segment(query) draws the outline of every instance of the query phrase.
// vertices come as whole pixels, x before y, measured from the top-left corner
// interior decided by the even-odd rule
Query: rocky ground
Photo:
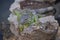
[[[4,35],[3,39],[6,40],[17,40],[17,39],[14,35],[10,33],[11,34],[7,33],[7,35]],[[60,28],[59,28],[56,38],[56,40],[60,40]],[[5,34],[6,34],[6,33],[5,32]]]
[[[60,40],[60,26],[57,34],[56,39],[56,40]]]
[[[1,24],[3,24],[0,29],[4,32],[3,33],[3,40],[20,40],[21,37],[19,35],[19,39],[11,33],[10,29],[8,28],[10,28],[8,23],[7,25],[3,23]],[[60,26],[59,29],[55,40],[60,40]],[[3,29],[1,29],[1,28],[2,28]]]

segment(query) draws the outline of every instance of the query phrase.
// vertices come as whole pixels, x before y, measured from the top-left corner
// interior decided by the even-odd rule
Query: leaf
[[[17,16],[17,20],[20,21],[20,18],[22,14],[17,10],[14,10],[15,15]]]
[[[24,26],[20,25],[19,27],[19,31],[22,32],[24,28]]]

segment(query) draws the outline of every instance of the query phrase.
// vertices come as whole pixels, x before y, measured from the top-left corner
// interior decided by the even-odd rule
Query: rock
[[[41,23],[43,31],[44,30],[46,30],[47,33],[50,29],[52,31],[49,33],[53,32],[58,29],[59,25],[58,23],[54,18],[54,16],[48,16],[46,17],[40,18],[39,20]],[[46,27],[48,29],[45,29]]]
[[[19,31],[19,26],[18,27],[17,16],[16,15],[10,15],[10,17],[8,19],[10,21],[10,29],[11,31],[15,36],[19,38],[17,40],[54,40],[55,37],[58,30],[59,25],[58,25],[58,22],[54,19],[54,16],[46,16],[39,19],[38,20],[36,24],[33,24],[33,23],[31,25],[29,25],[29,27],[26,28],[24,28],[24,30],[21,32]],[[26,8],[28,9],[29,8],[29,9],[39,9],[39,12],[42,12],[44,10],[45,13],[45,10],[51,11],[50,10],[53,10],[53,7],[49,7],[49,6],[52,6],[49,4],[44,2],[38,2],[38,1],[44,1],[44,0],[34,0],[34,1],[30,1],[29,3],[28,1],[22,1],[20,0],[20,1],[15,0],[15,2],[12,4],[12,6],[10,7],[10,11],[13,12],[14,9],[16,8],[20,9],[20,8],[23,8],[24,9]],[[25,16],[22,16],[22,18],[21,18],[21,23],[24,23],[24,20],[28,19],[29,17],[26,16],[26,15]],[[50,0],[45,0],[45,1],[50,1]],[[45,8],[45,9],[40,9],[40,8]],[[54,0],[51,0],[52,3]],[[29,13],[29,10],[27,11]],[[35,13],[34,14],[37,13],[34,11]],[[28,5],[27,7],[26,5]],[[26,17],[26,18],[23,18]],[[23,20],[23,19],[25,19]],[[19,3],[20,2],[20,3]],[[16,6],[17,5],[17,6]],[[25,11],[24,12],[25,12]],[[25,22],[26,22],[26,21]]]
[[[41,23],[40,24],[39,29],[38,29],[34,27],[33,26],[29,27],[22,32],[20,36],[21,38],[21,40],[25,40],[23,39],[28,40],[54,40],[56,36],[58,29],[59,26],[57,22],[54,18],[53,16],[49,16],[41,18],[42,20],[42,21],[40,20]],[[44,22],[42,22],[43,20]],[[44,20],[45,20],[46,21],[44,21]],[[43,27],[43,25],[44,25],[44,26]],[[34,28],[35,28],[35,29],[34,30]],[[22,36],[22,34],[23,34],[23,35]],[[28,37],[28,38],[27,39],[27,37]]]
[[[57,0],[46,0],[44,1],[54,2]]]
[[[36,1],[45,2],[43,1],[55,2],[57,0],[25,0],[28,1]]]
[[[49,16],[41,18],[38,20],[42,23],[51,22],[57,22],[54,18],[54,16]]]
[[[56,38],[56,40],[60,40],[60,28],[59,26]]]
[[[58,23],[54,18],[54,16],[48,16],[40,18],[37,25],[33,24],[27,28],[22,31],[24,32],[20,32],[20,35],[19,32],[18,28],[15,27],[14,23],[10,23],[11,25],[10,24],[10,29],[13,34],[18,37],[20,36],[21,37],[20,40],[25,40],[23,39],[28,40],[28,39],[31,40],[39,40],[37,39],[42,40],[50,40],[54,38],[55,38],[57,31],[59,26]],[[27,37],[28,37],[28,38],[27,39]],[[48,38],[47,39],[47,37],[48,37]]]
[[[10,14],[10,17],[9,15],[8,20],[9,22],[14,24],[16,28],[18,28],[18,24],[17,17],[16,15]]]
[[[10,7],[9,9],[12,13],[15,8],[19,8],[20,10],[20,4],[18,4],[22,1],[25,1],[23,0],[15,0],[11,6]]]

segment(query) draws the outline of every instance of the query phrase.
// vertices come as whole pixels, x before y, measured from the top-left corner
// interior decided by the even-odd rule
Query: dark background
[[[11,4],[15,1],[13,0],[0,0],[0,36],[0,40],[3,40],[3,36],[4,32],[1,30],[2,28],[1,23],[4,22],[7,24],[8,24],[10,23],[6,21],[9,21],[7,19],[10,13],[9,9]],[[7,27],[8,30],[8,26],[4,29],[6,30]],[[8,34],[8,36],[9,36],[9,35]]]
[[[10,13],[9,9],[10,5],[15,1],[13,0],[0,0],[0,23],[4,21],[5,23],[9,23],[7,21],[7,19]]]

